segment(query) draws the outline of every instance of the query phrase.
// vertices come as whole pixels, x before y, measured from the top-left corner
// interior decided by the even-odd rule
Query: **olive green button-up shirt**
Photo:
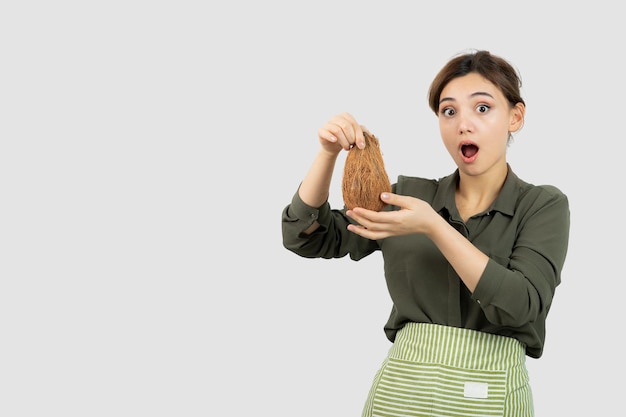
[[[559,284],[568,246],[570,219],[568,198],[554,186],[529,184],[519,179],[510,168],[501,192],[487,211],[475,215],[463,222],[455,205],[455,192],[458,181],[458,171],[439,180],[401,176],[393,186],[394,193],[416,197],[426,201],[459,232],[490,258],[474,292],[470,292],[432,241],[424,235],[417,234],[374,240],[361,237],[347,230],[347,226],[352,220],[345,215],[345,209],[331,209],[328,202],[317,208],[306,205],[296,193],[282,213],[283,247],[301,256],[309,258],[339,258],[349,255],[355,262],[376,251],[382,251],[385,277],[393,305],[384,329],[388,339],[393,342],[397,332],[406,322],[424,322],[472,329],[515,338],[524,344],[528,356],[538,358],[542,354],[545,338],[545,323],[556,289]],[[311,235],[302,234],[316,220],[321,226]],[[396,206],[385,210],[398,210]]]

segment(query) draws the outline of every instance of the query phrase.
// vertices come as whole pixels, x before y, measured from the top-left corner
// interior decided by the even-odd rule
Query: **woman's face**
[[[506,152],[509,134],[519,129],[523,122],[524,106],[520,103],[512,109],[500,89],[477,73],[472,73],[456,78],[449,82],[441,92],[438,115],[441,136],[446,147],[461,172],[474,176],[485,174],[506,167]]]

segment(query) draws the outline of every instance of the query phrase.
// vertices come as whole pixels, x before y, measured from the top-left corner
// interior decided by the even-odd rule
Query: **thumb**
[[[380,196],[381,200],[388,204],[397,206],[402,207],[404,202],[405,202],[406,196],[404,196],[396,194],[389,192],[383,192]]]

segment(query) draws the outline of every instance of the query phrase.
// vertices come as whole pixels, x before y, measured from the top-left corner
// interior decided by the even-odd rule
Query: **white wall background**
[[[557,185],[570,197],[572,220],[570,251],[549,319],[544,357],[528,361],[538,417],[616,415],[625,386],[622,348],[624,289],[622,212],[624,140],[623,23],[615,2],[413,2],[407,1],[263,2],[127,1],[4,2],[0,7],[0,413],[4,417],[39,416],[359,416],[370,382],[389,347],[382,330],[390,307],[379,255],[357,262],[301,259],[281,247],[280,217],[318,148],[316,129],[336,112],[349,111],[380,138],[390,177],[400,174],[440,177],[455,169],[440,140],[437,123],[426,102],[427,87],[439,68],[452,56],[468,48],[487,49],[512,61],[522,73],[528,120],[510,150],[510,163],[524,180]],[[338,176],[330,202],[341,204]]]

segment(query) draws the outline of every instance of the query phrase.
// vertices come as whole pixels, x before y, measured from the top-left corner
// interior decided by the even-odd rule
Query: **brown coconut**
[[[342,191],[345,206],[349,209],[356,207],[361,207],[375,211],[381,211],[386,205],[380,198],[381,192],[391,192],[391,184],[385,168],[378,140],[374,135],[364,132],[365,140],[365,148],[361,149],[355,146],[350,149],[346,158],[342,182]]]

